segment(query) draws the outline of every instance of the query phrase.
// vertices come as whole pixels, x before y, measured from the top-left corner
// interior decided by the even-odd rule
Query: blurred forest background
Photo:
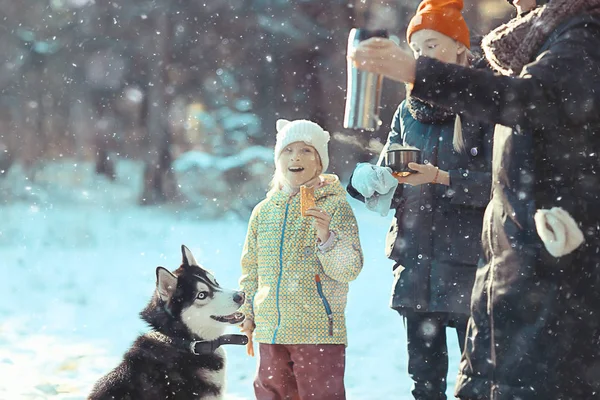
[[[404,43],[404,30],[420,1],[416,0],[0,0],[0,163],[0,204],[31,196],[42,198],[43,191],[68,191],[87,182],[128,182],[138,187],[135,202],[146,205],[181,204],[199,208],[205,217],[215,217],[232,209],[244,215],[264,196],[273,168],[274,127],[276,118],[304,118],[316,121],[332,133],[330,171],[347,180],[356,163],[372,159],[387,136],[389,122],[405,91],[401,85],[388,81],[384,84],[381,117],[384,123],[377,132],[348,131],[342,128],[346,81],[346,40],[352,27],[387,29]],[[503,0],[465,0],[464,14],[474,36],[484,34],[509,18],[512,8]],[[120,170],[124,161],[136,167]]]

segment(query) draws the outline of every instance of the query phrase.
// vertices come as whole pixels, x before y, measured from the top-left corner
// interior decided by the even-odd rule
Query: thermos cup
[[[383,77],[377,74],[359,70],[354,67],[351,62],[348,62],[347,69],[347,86],[345,112],[343,124],[344,128],[373,131],[381,125],[381,121],[379,117],[379,112]],[[348,53],[361,42],[372,37],[382,37],[387,38],[388,34],[386,30],[370,30],[354,28],[350,32],[348,40]]]

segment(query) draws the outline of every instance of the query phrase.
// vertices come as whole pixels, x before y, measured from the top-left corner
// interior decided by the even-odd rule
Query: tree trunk
[[[22,163],[26,175],[29,180],[35,181],[35,174],[37,163],[43,155],[46,139],[44,131],[41,95],[43,84],[40,78],[40,67],[35,64],[21,74],[20,85],[20,99],[21,109],[18,115],[18,131],[22,141],[18,154],[18,157]]]
[[[171,169],[172,159],[170,149],[170,136],[166,119],[165,82],[165,69],[169,61],[168,49],[171,29],[169,17],[166,8],[158,7],[151,15],[154,21],[156,36],[154,40],[155,48],[149,62],[149,85],[146,100],[146,107],[145,120],[147,139],[147,151],[145,157],[145,163],[143,192],[140,199],[140,205],[151,205],[163,203],[173,199],[177,196],[175,178]]]

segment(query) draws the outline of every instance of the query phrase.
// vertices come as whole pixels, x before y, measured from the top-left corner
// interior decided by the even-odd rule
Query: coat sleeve
[[[253,211],[250,219],[246,237],[242,252],[241,263],[242,274],[239,281],[240,286],[247,299],[240,309],[247,317],[254,319],[253,301],[258,287],[257,245],[258,215],[259,204]]]
[[[450,201],[451,204],[481,208],[485,208],[489,202],[491,193],[492,174],[491,173],[492,165],[493,143],[493,126],[486,124],[479,124],[478,132],[481,135],[480,146],[465,150],[471,154],[466,155],[473,158],[469,169],[458,169],[449,171],[450,181],[450,188],[453,194]]]
[[[403,143],[403,130],[401,121],[401,115],[404,103],[403,101],[395,113],[391,125],[391,129],[386,142],[379,156],[377,164],[378,165],[383,167],[384,157],[387,150],[392,143]],[[391,202],[390,209],[395,209],[401,204],[402,188],[403,185],[398,185]],[[352,185],[352,175],[347,186],[347,191],[350,195],[352,197],[364,203],[366,200]]]
[[[326,275],[335,280],[341,282],[349,282],[355,279],[363,268],[363,256],[359,236],[357,223],[351,207],[346,199],[340,201],[331,217],[330,230],[335,233],[335,242],[325,251],[316,250],[318,258]]]
[[[525,66],[519,77],[498,76],[489,71],[471,69],[456,65],[451,65],[426,57],[420,57],[417,62],[416,77],[411,94],[416,97],[450,109],[457,113],[464,113],[475,119],[511,127],[521,127],[524,132],[542,129],[559,129],[563,126],[576,125],[600,120],[598,109],[600,102],[600,42],[598,38],[600,34],[600,25],[589,23],[586,27],[578,25],[564,32],[533,62]]]

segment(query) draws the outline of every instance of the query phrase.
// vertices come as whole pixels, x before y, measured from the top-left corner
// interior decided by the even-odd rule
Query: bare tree
[[[162,203],[175,198],[177,194],[174,178],[171,168],[172,160],[170,148],[170,138],[168,126],[166,122],[167,106],[165,99],[165,70],[169,62],[169,48],[172,30],[167,2],[153,10],[149,17],[155,29],[154,48],[152,54],[148,60],[148,87],[145,119],[147,131],[147,152],[144,157],[145,165],[143,191],[140,200],[140,204],[147,205]]]

